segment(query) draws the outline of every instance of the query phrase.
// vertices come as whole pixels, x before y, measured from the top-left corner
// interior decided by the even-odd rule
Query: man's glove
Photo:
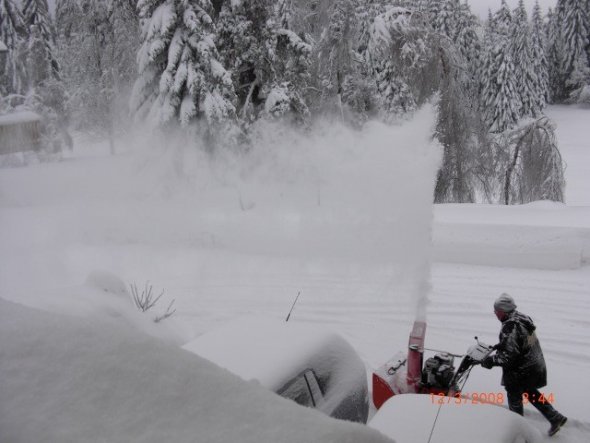
[[[483,368],[490,369],[494,366],[494,360],[492,356],[487,356],[481,361],[481,365]]]

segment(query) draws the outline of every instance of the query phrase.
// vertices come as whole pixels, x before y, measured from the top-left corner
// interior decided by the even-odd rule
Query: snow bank
[[[439,405],[432,401],[430,395],[405,394],[393,397],[384,404],[374,417],[369,426],[380,431],[384,434],[395,439],[399,443],[412,443],[421,442],[444,443],[448,442],[461,443],[487,443],[510,442],[533,443],[543,441],[539,431],[526,422],[524,418],[504,408],[490,404],[472,404],[468,402],[464,404],[455,404],[455,399],[451,399],[451,404],[443,404],[439,411]],[[433,432],[432,430],[436,419],[436,424]]]
[[[434,247],[434,260],[441,262],[447,262],[506,267],[548,269],[571,269],[579,267],[590,260],[590,209],[586,207],[569,207],[562,204],[547,202],[538,202],[520,206],[475,205],[437,205],[435,209],[435,221],[433,229]]]
[[[0,443],[56,442],[72,441],[87,442],[206,442],[210,443],[245,442],[386,442],[391,440],[366,427],[331,419],[316,411],[301,407],[254,384],[247,383],[195,355],[167,345],[112,322],[82,321],[64,316],[45,313],[0,300],[0,435]]]

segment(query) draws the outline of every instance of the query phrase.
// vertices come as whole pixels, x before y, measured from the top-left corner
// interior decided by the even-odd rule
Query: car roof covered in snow
[[[394,439],[398,443],[433,442],[474,443],[496,443],[517,442],[534,443],[542,441],[541,433],[520,416],[499,405],[477,402],[472,404],[471,400],[458,402],[455,398],[443,397],[443,404],[439,405],[437,396],[418,394],[405,394],[392,397],[382,406],[369,423],[369,426]],[[432,439],[429,438],[432,431]]]
[[[307,369],[327,368],[332,371],[339,371],[345,364],[358,370],[363,365],[353,348],[338,334],[318,326],[314,325],[263,318],[245,318],[233,321],[217,329],[202,335],[184,346],[185,349],[195,353],[238,375],[245,380],[255,380],[271,390],[276,390],[282,387],[290,378]]]

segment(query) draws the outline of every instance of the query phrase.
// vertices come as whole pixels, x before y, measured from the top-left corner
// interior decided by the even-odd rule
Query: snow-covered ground
[[[186,150],[150,148],[153,142],[137,138],[112,158],[104,145],[80,144],[63,162],[0,170],[0,298],[25,305],[84,318],[118,318],[177,347],[225,321],[250,314],[284,318],[298,292],[302,292],[290,321],[325,325],[335,329],[351,342],[370,368],[378,366],[407,344],[408,334],[416,314],[425,312],[428,324],[426,346],[462,353],[472,343],[474,335],[494,344],[500,327],[492,311],[493,300],[503,291],[513,294],[521,310],[534,318],[549,368],[549,384],[543,391],[554,396],[556,407],[572,419],[554,440],[566,442],[589,441],[590,424],[585,397],[590,388],[590,266],[590,200],[588,176],[590,141],[584,139],[589,110],[554,106],[548,113],[557,121],[560,146],[567,164],[567,205],[539,203],[518,207],[463,205],[430,205],[439,150],[425,140],[433,117],[427,110],[402,128],[371,127],[362,135],[328,127],[303,141],[275,129],[266,131],[259,148],[238,163],[231,154],[213,162]],[[164,309],[173,298],[177,313],[157,326],[131,310],[124,286],[135,281],[140,287],[147,281],[165,293],[159,305]],[[464,390],[468,392],[502,392],[499,370],[474,369]],[[547,425],[532,408],[526,410],[532,421],[545,432]],[[0,388],[11,383],[2,376]]]

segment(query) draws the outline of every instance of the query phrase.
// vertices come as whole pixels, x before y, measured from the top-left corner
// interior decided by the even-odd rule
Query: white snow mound
[[[365,426],[331,419],[314,410],[301,407],[254,384],[245,382],[197,356],[135,332],[119,324],[90,321],[41,312],[0,299],[0,432],[0,443],[127,442],[205,442],[209,443],[248,442],[351,442],[383,443],[392,441]]]
[[[369,425],[385,434],[394,438],[400,443],[413,443],[420,442],[443,443],[447,442],[460,443],[496,443],[503,442],[536,443],[542,440],[540,432],[526,422],[524,418],[506,409],[496,405],[479,403],[475,404],[468,403],[456,404],[453,398],[449,404],[443,404],[439,412],[438,398],[427,395],[406,394],[394,396],[381,407]],[[436,419],[436,424],[433,431],[433,424]]]

